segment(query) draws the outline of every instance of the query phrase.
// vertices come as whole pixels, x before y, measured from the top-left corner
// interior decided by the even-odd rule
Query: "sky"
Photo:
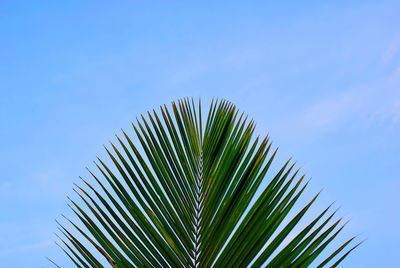
[[[367,240],[343,262],[342,267],[398,267],[400,257],[398,253],[400,237],[400,28],[400,1],[283,1],[269,4],[265,1],[219,2],[157,1],[152,3],[137,1],[3,1],[0,5],[0,203],[0,262],[5,267],[53,267],[44,257],[51,257],[64,267],[71,267],[71,263],[54,244],[56,227],[55,219],[61,219],[60,214],[72,215],[67,206],[67,195],[73,196],[73,183],[79,181],[78,176],[88,177],[86,168],[97,156],[105,158],[103,144],[113,141],[122,128],[132,132],[129,125],[137,116],[161,105],[188,96],[209,103],[213,97],[228,99],[257,122],[256,134],[271,136],[274,146],[279,146],[276,167],[292,156],[311,180],[305,200],[323,188],[316,211],[336,200],[340,216],[350,220],[338,242],[359,234],[358,241]]]

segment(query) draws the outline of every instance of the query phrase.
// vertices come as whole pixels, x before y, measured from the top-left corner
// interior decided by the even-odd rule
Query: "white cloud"
[[[386,50],[384,52],[381,59],[383,63],[389,63],[395,56],[398,52],[400,48],[400,41],[398,40],[394,41],[392,41],[388,46]]]
[[[301,125],[309,129],[318,129],[328,127],[332,125],[340,122],[349,117],[349,116],[358,112],[366,96],[359,95],[354,92],[350,91],[324,99],[314,104],[302,111],[296,121]]]
[[[288,123],[300,130],[308,132],[313,131],[322,131],[330,128],[335,127],[347,122],[352,121],[359,125],[369,126],[376,123],[382,123],[390,127],[395,127],[398,125],[400,116],[400,67],[385,78],[370,84],[362,85],[334,95],[318,101],[303,110]]]

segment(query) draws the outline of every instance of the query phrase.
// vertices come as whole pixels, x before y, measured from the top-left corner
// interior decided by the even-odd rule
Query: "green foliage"
[[[336,266],[356,245],[346,250],[352,243],[353,237],[330,254],[325,254],[321,264],[313,262],[342,229],[341,219],[331,222],[335,212],[329,213],[329,207],[302,229],[298,227],[302,218],[316,199],[318,194],[300,211],[294,212],[292,208],[307,186],[289,160],[268,182],[265,178],[277,151],[272,151],[269,139],[252,138],[255,126],[254,121],[249,121],[228,101],[212,102],[205,125],[203,123],[200,101],[197,106],[192,100],[186,99],[172,104],[172,113],[165,106],[161,108],[161,115],[154,112],[133,126],[142,149],[137,148],[128,135],[123,131],[123,139],[117,137],[119,149],[113,144],[106,150],[115,167],[109,168],[100,158],[96,164],[101,177],[89,171],[98,185],[94,186],[82,179],[85,187],[76,185],[76,192],[81,199],[80,203],[71,200],[73,210],[83,226],[77,224],[68,219],[74,232],[60,224],[60,230],[64,237],[60,246],[77,267],[103,267],[104,262],[114,267],[212,267],[258,267],[262,265],[269,267],[305,267],[311,264],[320,266],[331,265]]]

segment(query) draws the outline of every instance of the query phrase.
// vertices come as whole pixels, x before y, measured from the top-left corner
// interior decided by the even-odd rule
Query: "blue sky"
[[[300,1],[277,4],[258,2],[187,3],[164,1],[147,4],[131,1],[114,3],[99,1],[1,1],[0,8],[0,165],[0,263],[6,267],[51,267],[44,256],[54,257],[62,266],[70,264],[54,244],[56,225],[53,220],[63,213],[70,215],[66,195],[72,195],[72,183],[78,181],[78,176],[88,176],[84,166],[90,166],[96,156],[105,157],[102,145],[113,139],[120,128],[129,129],[129,123],[142,113],[185,96],[201,97],[207,104],[213,97],[228,98],[257,122],[257,134],[269,134],[279,149],[277,165],[292,156],[312,180],[308,191],[310,195],[324,188],[319,204],[320,209],[335,200],[341,207],[340,214],[351,221],[343,233],[343,239],[357,233],[368,240],[343,263],[343,267],[396,267],[400,262],[398,251],[400,238],[400,154],[400,22],[399,1]]]

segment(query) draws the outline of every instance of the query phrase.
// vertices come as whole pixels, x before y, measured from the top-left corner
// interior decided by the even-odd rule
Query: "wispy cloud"
[[[382,123],[392,128],[398,126],[400,115],[400,66],[383,79],[370,84],[364,84],[319,100],[313,104],[305,108],[289,122],[290,125],[307,132],[317,132],[338,126],[349,121],[353,121],[357,124],[368,127],[372,124],[378,123]]]
[[[400,49],[400,40],[397,40],[390,42],[387,48],[384,52],[381,59],[383,63],[388,63],[399,53]]]

